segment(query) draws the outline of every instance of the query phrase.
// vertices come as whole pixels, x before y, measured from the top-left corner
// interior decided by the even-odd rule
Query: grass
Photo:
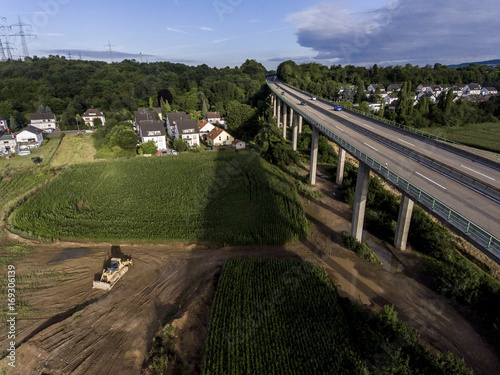
[[[397,320],[397,314],[391,306],[385,306],[378,315],[359,305],[339,300],[335,289],[322,267],[316,264],[295,259],[286,260],[254,258],[232,258],[227,261],[220,276],[212,306],[203,362],[203,375],[270,374],[431,374],[468,375],[473,373],[463,361],[448,353],[433,356],[428,349],[420,344],[418,332]]]
[[[91,134],[76,134],[72,133],[70,134],[66,134],[54,155],[50,163],[50,166],[55,167],[80,163],[92,162],[96,153],[91,136]]]
[[[60,140],[59,136],[45,136],[42,145],[37,149],[32,149],[30,155],[20,156],[16,154],[10,159],[6,159],[5,156],[0,157],[0,170],[4,168],[19,169],[27,168],[34,165],[33,164],[32,158],[39,157],[43,160],[41,164],[36,167],[41,168],[45,166],[49,165],[51,159],[60,144]]]
[[[304,238],[308,232],[308,225],[297,193],[285,174],[277,168],[265,162],[253,152],[226,151],[222,153],[189,153],[168,157],[133,158],[70,166],[45,189],[14,210],[8,219],[8,227],[14,232],[28,236],[52,239],[83,239],[100,241],[129,240],[160,242],[171,240],[204,240],[234,244],[279,244]]]
[[[428,132],[451,140],[468,146],[477,148],[498,153],[500,153],[500,122],[493,123],[470,124],[462,126],[450,127],[437,127],[424,129]]]

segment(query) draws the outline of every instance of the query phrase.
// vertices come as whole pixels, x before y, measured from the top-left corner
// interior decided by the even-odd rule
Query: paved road
[[[301,107],[309,116],[374,159],[383,164],[387,163],[389,168],[412,183],[433,196],[454,210],[497,237],[500,237],[500,206],[499,202],[453,179],[434,170],[423,164],[408,157],[389,147],[382,142],[359,132],[342,123],[343,118],[390,139],[441,161],[454,164],[453,166],[475,174],[477,178],[499,188],[500,172],[494,169],[439,148],[410,136],[403,135],[397,131],[393,131],[367,118],[362,118],[344,111],[334,112],[332,106],[319,101],[313,101],[309,96],[281,84],[279,89],[285,92],[285,99],[299,106],[301,101],[306,101],[307,105]]]

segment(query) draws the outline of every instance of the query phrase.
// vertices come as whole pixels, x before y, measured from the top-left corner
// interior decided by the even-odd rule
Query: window
[[[221,140],[221,136],[219,136],[219,142]]]

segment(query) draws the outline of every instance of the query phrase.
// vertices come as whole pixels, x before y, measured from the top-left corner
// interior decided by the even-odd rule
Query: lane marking
[[[365,124],[363,124],[364,126],[370,128],[371,129],[375,129],[369,125]]]
[[[462,167],[478,174],[482,176],[492,180],[495,181],[495,179],[480,172],[463,165],[460,166]]]
[[[365,142],[364,141],[364,145],[368,146],[369,147],[377,152],[380,151],[374,147],[370,145]]]
[[[307,110],[307,111],[312,112],[308,107]]]
[[[418,175],[424,178],[440,187],[445,190],[448,190],[445,187],[441,185],[427,177],[419,173],[420,172],[414,172]]]
[[[319,115],[318,116],[319,118],[323,120],[325,120],[325,118]]]
[[[414,147],[415,147],[415,144],[413,144],[409,142],[402,139],[398,138],[399,141],[406,143]]]
[[[343,132],[345,131],[341,128],[335,125],[336,128],[341,131]]]

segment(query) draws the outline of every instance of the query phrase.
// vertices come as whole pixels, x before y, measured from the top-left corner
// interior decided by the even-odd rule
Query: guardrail
[[[437,136],[431,133],[425,132],[416,128],[397,123],[397,122],[386,119],[382,117],[373,115],[373,114],[358,110],[354,107],[346,106],[321,97],[317,97],[325,102],[336,106],[340,106],[344,109],[351,111],[358,114],[384,123],[410,132],[427,138],[454,145],[454,146],[480,156],[500,162],[500,156],[492,152],[486,152],[451,140],[443,137]],[[299,91],[299,89],[283,82],[279,83]],[[308,95],[313,95],[301,90],[300,91]]]
[[[476,224],[472,222],[437,199],[402,177],[392,171],[381,163],[365,154],[329,129],[320,124],[309,116],[300,108],[294,104],[287,101],[285,97],[268,84],[271,90],[291,107],[312,125],[316,127],[323,134],[347,151],[353,156],[366,164],[376,173],[384,179],[390,182],[400,190],[409,195],[412,199],[444,221],[448,223],[468,237],[474,243],[489,253],[498,262],[500,262],[500,240]]]

